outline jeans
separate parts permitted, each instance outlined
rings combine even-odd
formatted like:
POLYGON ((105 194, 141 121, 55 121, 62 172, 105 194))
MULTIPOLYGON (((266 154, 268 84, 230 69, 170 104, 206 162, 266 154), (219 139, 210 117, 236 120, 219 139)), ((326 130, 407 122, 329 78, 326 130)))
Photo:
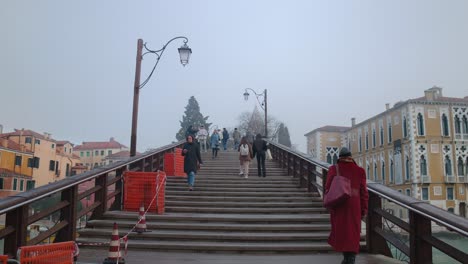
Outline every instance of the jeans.
POLYGON ((204 152, 208 151, 207 150, 207 140, 205 139, 201 139, 199 140, 200 144, 200 150, 204 152))
POLYGON ((262 176, 264 177, 266 176, 265 163, 265 152, 263 151, 256 153, 257 162, 258 176, 264 175, 262 176))
POLYGON ((240 142, 238 140, 234 140, 234 150, 238 150, 240 142))
POLYGON ((195 172, 191 171, 192 172, 188 173, 187 177, 188 185, 192 187, 193 185, 194 187, 195 177, 195 172))
POLYGON ((227 139, 223 139, 222 142, 224 150, 227 150, 227 139))

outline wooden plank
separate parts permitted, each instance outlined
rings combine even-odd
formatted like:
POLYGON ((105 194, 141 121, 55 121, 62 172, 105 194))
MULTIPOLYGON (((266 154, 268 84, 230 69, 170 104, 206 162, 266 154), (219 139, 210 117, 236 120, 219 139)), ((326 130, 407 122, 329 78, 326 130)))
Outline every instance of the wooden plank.
POLYGON ((0 230, 0 239, 2 239, 6 236, 7 236, 15 231, 15 228, 11 226, 8 226, 4 228, 5 229, 0 230))
POLYGON ((65 220, 58 223, 50 229, 44 232, 42 232, 36 237, 32 239, 27 242, 27 245, 35 245, 48 238, 62 229, 68 225, 68 222, 65 220))
POLYGON ((383 217, 391 222, 395 224, 404 230, 408 232, 410 232, 410 227, 409 223, 408 223, 393 215, 379 208, 376 208, 375 207, 374 212, 383 217))
POLYGON ((427 235, 429 236, 424 236, 421 238, 430 244, 434 247, 451 257, 462 263, 468 263, 468 254, 450 245, 439 239, 432 236, 433 235, 427 235))
POLYGON ((109 200, 117 195, 121 193, 121 190, 115 190, 115 191, 108 194, 107 196, 107 200, 109 200))
POLYGON ((86 191, 79 194, 78 197, 78 201, 79 201, 88 196, 95 193, 95 192, 99 191, 102 187, 100 186, 96 186, 86 191))
POLYGON ((107 182, 107 186, 113 185, 115 183, 122 179, 121 176, 117 176, 107 182))
POLYGON ((85 208, 78 213, 77 215, 77 219, 81 218, 84 215, 90 212, 91 211, 92 211, 96 208, 101 205, 101 202, 100 201, 96 201, 96 202, 86 208, 85 208))
POLYGON ((390 232, 382 230, 380 227, 375 227, 374 230, 374 232, 378 234, 382 237, 387 241, 393 245, 398 249, 404 254, 408 256, 409 256, 410 252, 410 250, 408 246, 402 242, 395 236, 390 232))
POLYGON ((28 218, 27 225, 29 225, 45 217, 50 215, 63 208, 71 204, 67 201, 61 201, 55 205, 46 209, 45 210, 33 215, 28 218))

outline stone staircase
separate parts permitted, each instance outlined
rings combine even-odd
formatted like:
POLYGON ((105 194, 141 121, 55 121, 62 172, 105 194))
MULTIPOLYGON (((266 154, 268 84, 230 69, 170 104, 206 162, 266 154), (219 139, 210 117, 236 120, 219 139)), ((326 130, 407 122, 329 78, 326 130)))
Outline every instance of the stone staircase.
MULTIPOLYGON (((210 156, 203 154, 204 164, 196 178, 194 191, 188 191, 185 177, 168 177, 166 189, 166 215, 149 214, 146 218, 148 228, 151 232, 140 234, 132 233, 129 237, 129 248, 148 249, 163 251, 173 250, 199 252, 242 252, 261 253, 272 252, 276 253, 317 252, 330 251, 331 249, 327 242, 330 226, 328 213, 322 206, 322 201, 318 193, 310 193, 298 188, 298 181, 286 175, 285 171, 272 161, 267 162, 267 178, 258 177, 255 163, 251 164, 249 179, 239 178, 239 168, 238 153, 231 151, 221 151, 217 159, 212 160, 210 156)), ((77 241, 84 244, 106 242, 110 240, 113 222, 118 222, 120 235, 126 234, 134 225, 138 218, 137 213, 116 211, 111 211, 106 213, 102 219, 89 221, 86 228, 79 231, 79 237, 77 241)))

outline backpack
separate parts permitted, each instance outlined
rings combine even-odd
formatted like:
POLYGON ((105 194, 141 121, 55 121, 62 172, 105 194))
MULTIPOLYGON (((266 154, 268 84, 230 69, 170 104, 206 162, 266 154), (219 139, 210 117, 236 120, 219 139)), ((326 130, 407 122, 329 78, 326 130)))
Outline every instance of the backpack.
POLYGON ((240 148, 240 155, 243 156, 248 156, 249 154, 249 147, 246 143, 245 145, 241 145, 240 148))

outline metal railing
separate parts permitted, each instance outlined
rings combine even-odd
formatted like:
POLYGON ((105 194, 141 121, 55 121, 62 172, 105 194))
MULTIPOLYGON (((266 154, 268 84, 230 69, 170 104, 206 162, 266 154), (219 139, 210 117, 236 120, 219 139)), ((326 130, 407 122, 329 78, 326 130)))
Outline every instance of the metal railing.
POLYGON ((163 169, 164 159, 164 154, 173 152, 174 148, 182 146, 183 142, 177 142, 128 159, 105 166, 46 185, 26 192, 0 199, 0 215, 5 214, 5 226, 0 232, 0 239, 4 239, 4 253, 14 257, 18 248, 25 245, 32 245, 37 244, 55 234, 55 242, 76 240, 77 220, 86 215, 91 214, 91 219, 98 219, 108 210, 121 210, 122 205, 123 189, 122 178, 124 171, 155 171, 163 169), (60 217, 55 225, 46 231, 40 233, 35 237, 27 240, 28 234, 27 227, 40 219, 59 213, 60 217), (55 195, 60 195, 60 201, 41 211, 30 215, 30 208, 33 203, 41 202, 55 195), (94 201, 86 207, 78 211, 80 201, 94 194, 94 201), (79 184, 90 182, 85 191, 79 192, 79 184), (111 205, 108 201, 113 201, 111 205))
MULTIPOLYGON (((461 263, 468 263, 468 254, 437 238, 433 234, 431 222, 432 221, 452 232, 455 232, 468 239, 468 219, 458 216, 420 200, 402 194, 384 185, 369 181, 367 185, 369 194, 368 216, 366 220, 366 243, 368 252, 374 254, 382 254, 389 257, 393 257, 389 244, 407 256, 411 264, 432 263, 432 249, 435 248, 461 263), (409 214, 409 222, 405 222, 382 208, 382 200, 387 200, 408 210, 409 214), (403 230, 409 234, 409 244, 402 243, 395 234, 384 228, 384 222, 389 222, 403 230)), ((269 146, 274 160, 278 161, 282 168, 286 169, 289 175, 299 179, 300 188, 305 188, 310 192, 316 192, 323 193, 323 184, 326 183, 328 169, 330 164, 316 160, 303 153, 295 151, 278 143, 270 142, 269 146)))

